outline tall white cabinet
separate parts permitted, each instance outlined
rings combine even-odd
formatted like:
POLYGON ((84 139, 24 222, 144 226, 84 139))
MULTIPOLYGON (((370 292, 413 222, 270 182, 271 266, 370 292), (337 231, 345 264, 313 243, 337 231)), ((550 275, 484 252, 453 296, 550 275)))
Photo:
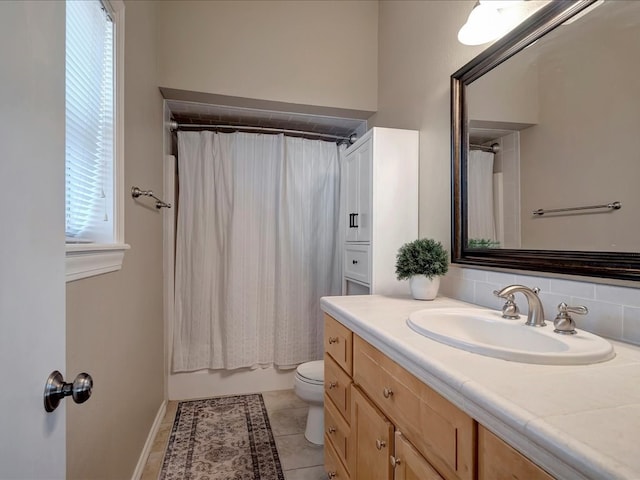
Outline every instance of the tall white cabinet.
POLYGON ((398 282, 395 275, 395 261, 398 248, 405 243, 418 238, 418 169, 419 135, 417 131, 375 127, 370 130, 346 151, 343 164, 343 204, 342 208, 345 233, 343 256, 343 294, 408 294, 407 282, 398 282))

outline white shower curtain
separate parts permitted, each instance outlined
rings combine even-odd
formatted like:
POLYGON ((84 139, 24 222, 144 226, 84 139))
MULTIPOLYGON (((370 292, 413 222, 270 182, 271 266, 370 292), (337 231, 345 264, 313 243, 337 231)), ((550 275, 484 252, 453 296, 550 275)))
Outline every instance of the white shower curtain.
POLYGON ((493 179, 493 173, 494 153, 472 150, 469 152, 468 167, 468 180, 467 184, 468 190, 468 239, 477 239, 496 240, 496 234, 494 212, 493 179))
POLYGON ((231 369, 274 365, 286 368, 321 357, 322 315, 319 306, 320 296, 340 293, 340 261, 337 235, 340 186, 340 158, 338 147, 333 143, 274 135, 242 133, 178 132, 179 202, 176 251, 176 279, 173 372, 203 369, 231 369))

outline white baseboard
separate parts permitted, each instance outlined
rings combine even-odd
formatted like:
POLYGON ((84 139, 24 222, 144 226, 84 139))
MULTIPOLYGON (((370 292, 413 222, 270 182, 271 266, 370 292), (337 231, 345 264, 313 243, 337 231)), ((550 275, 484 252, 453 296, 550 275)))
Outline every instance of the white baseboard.
POLYGON ((152 425, 133 474, 132 480, 140 480, 150 454, 153 443, 161 425, 165 415, 167 406, 167 402, 165 399, 160 406, 155 419, 152 425))

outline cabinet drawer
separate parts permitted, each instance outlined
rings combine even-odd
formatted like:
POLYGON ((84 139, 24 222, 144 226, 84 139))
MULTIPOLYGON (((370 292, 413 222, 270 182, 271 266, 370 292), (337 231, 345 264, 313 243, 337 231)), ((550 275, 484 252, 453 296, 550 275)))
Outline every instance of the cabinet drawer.
POLYGON ((382 411, 417 449, 436 469, 443 477, 470 480, 475 477, 475 421, 456 407, 386 356, 359 337, 354 336, 354 372, 353 379, 382 411))
POLYGON ((325 314, 324 346, 325 352, 329 354, 342 369, 351 377, 352 372, 352 340, 353 336, 352 332, 330 316, 325 314))
POLYGON ((338 411, 329 396, 325 396, 324 401, 324 426, 325 438, 328 439, 340 459, 348 470, 349 462, 349 444, 350 428, 347 422, 338 411))
POLYGON ((479 451, 478 466, 478 480, 553 480, 553 477, 548 474, 543 470, 482 426, 478 426, 478 447, 479 451))
POLYGON ((369 284, 370 280, 369 274, 370 270, 369 265, 369 251, 370 247, 367 245, 349 245, 345 247, 344 260, 344 276, 364 283, 369 284))
POLYGON ((327 474, 327 478, 338 480, 349 480, 349 476, 338 455, 325 435, 324 457, 325 471, 327 474))
POLYGON ((324 361, 325 372, 324 373, 324 385, 325 393, 333 402, 339 412, 345 420, 350 418, 350 392, 351 378, 333 361, 329 355, 325 354, 324 361))

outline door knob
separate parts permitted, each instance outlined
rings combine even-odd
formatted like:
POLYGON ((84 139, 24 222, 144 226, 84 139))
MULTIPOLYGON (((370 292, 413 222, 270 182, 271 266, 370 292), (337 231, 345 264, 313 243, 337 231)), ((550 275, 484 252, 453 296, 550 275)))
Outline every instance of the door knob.
POLYGON ((72 396, 75 403, 82 403, 89 399, 92 393, 93 381, 91 376, 86 373, 80 373, 72 383, 66 383, 61 373, 56 370, 50 374, 45 385, 44 396, 44 407, 47 412, 52 412, 58 407, 60 400, 67 396, 72 396))

